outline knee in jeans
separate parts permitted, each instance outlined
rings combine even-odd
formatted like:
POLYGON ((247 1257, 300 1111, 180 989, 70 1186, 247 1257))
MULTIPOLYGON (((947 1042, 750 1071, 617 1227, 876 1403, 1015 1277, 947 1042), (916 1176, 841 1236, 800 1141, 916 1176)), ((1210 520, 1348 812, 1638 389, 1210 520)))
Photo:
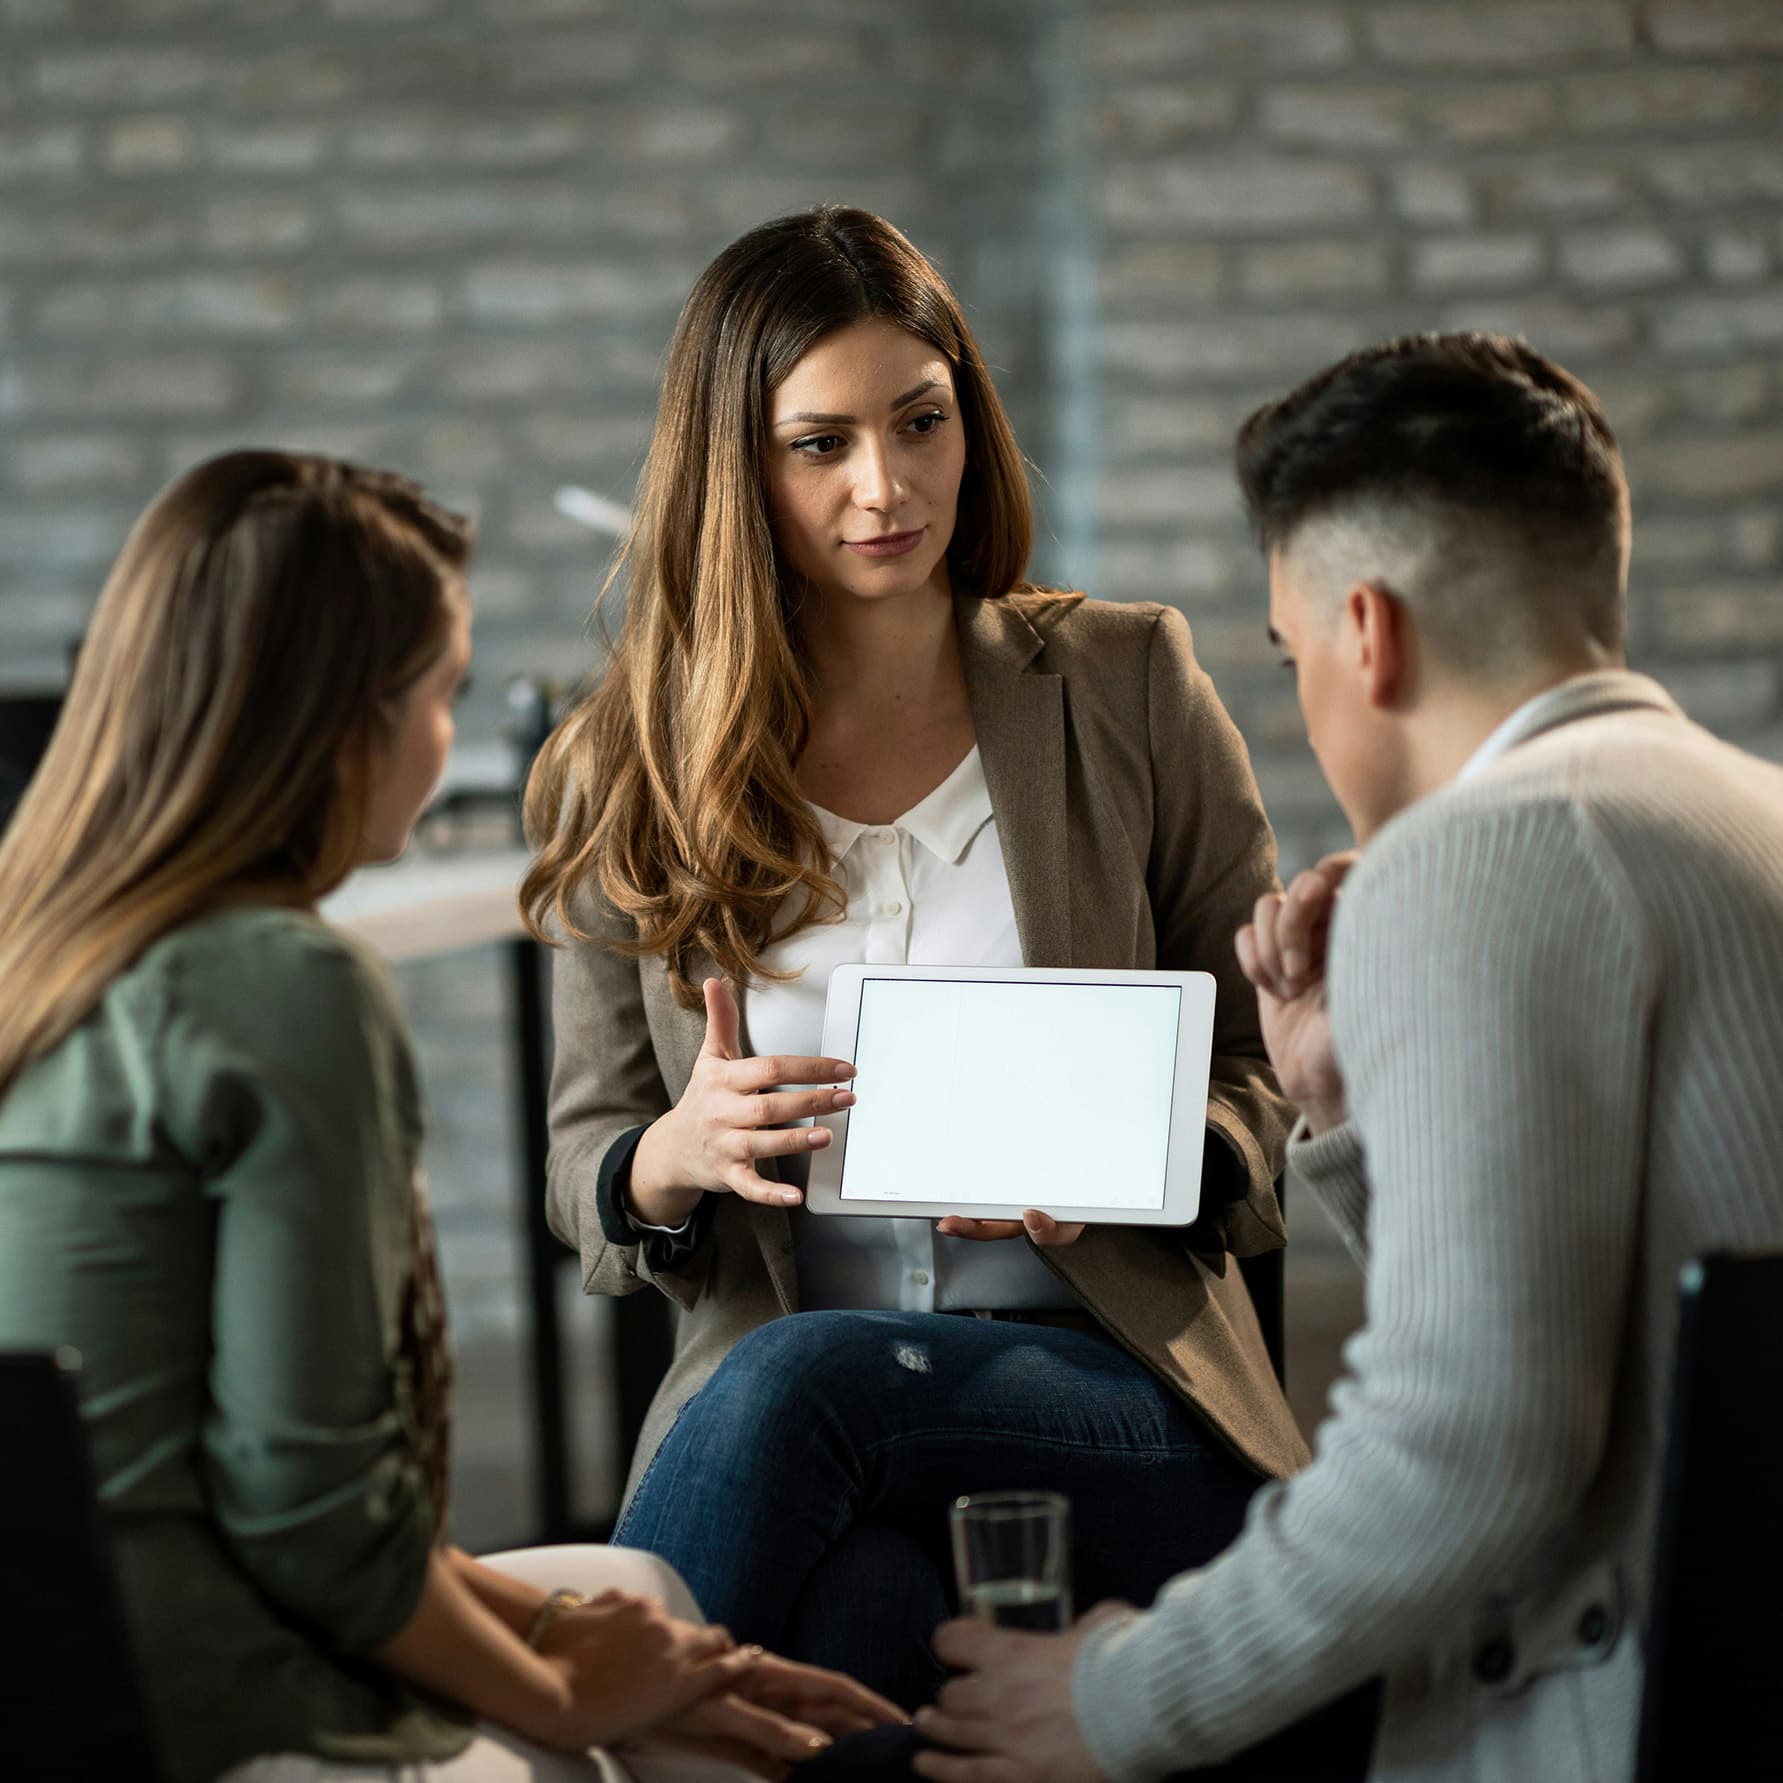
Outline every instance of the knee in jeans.
POLYGON ((828 1409, 845 1410, 857 1397, 886 1350, 884 1333, 873 1333, 870 1314, 816 1311, 780 1317, 748 1333, 728 1354, 705 1391, 758 1413, 776 1405, 795 1406, 814 1416, 828 1409))

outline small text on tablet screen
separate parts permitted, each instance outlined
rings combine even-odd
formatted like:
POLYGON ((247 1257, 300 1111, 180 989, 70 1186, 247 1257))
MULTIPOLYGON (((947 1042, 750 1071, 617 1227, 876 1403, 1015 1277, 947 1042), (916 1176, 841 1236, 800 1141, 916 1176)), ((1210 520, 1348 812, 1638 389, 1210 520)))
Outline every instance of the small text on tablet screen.
POLYGON ((1163 1207, 1181 994, 1178 986, 866 978, 862 983, 855 1051, 857 1105, 850 1111, 840 1190, 842 1201, 953 1201, 1023 1208, 1163 1207))

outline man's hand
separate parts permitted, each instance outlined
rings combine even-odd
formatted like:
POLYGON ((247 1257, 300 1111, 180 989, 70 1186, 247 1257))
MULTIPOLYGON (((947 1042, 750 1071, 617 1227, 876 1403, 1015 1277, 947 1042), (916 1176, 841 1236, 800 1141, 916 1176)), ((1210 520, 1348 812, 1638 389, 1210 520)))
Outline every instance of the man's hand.
POLYGON ((1126 1605, 1103 1605, 1062 1635, 1040 1635, 997 1629, 973 1618, 944 1623, 933 1642, 936 1655, 964 1674, 945 1685, 934 1708, 919 1711, 915 1723, 926 1738, 952 1751, 924 1751, 912 1761, 918 1775, 945 1783, 1102 1783, 1103 1775, 1087 1748, 1071 1709, 1071 1673, 1087 1633, 1112 1615, 1128 1613, 1126 1605))
POLYGON ((1355 850, 1324 857, 1316 866, 1298 875, 1284 894, 1271 893, 1258 900, 1252 920, 1235 938, 1240 967, 1257 990, 1262 1035, 1285 1096, 1299 1106, 1312 1133, 1324 1132, 1347 1119, 1343 1083, 1333 1047, 1327 1003, 1325 971, 1330 924, 1340 886, 1358 858, 1355 850))
POLYGON ((1018 1220, 975 1219, 962 1216, 948 1216, 938 1222, 936 1230, 943 1235, 985 1242, 1013 1239, 1026 1235, 1039 1247, 1058 1247, 1073 1244, 1084 1230, 1084 1222, 1058 1222, 1042 1211, 1030 1209, 1018 1220))

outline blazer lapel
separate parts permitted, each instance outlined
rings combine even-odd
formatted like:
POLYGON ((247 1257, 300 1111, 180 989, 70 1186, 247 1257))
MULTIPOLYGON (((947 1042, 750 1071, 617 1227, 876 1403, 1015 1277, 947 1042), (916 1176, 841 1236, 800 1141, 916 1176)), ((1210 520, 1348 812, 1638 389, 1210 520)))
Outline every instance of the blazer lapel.
POLYGON ((1004 860, 1025 963, 1032 967, 1057 967, 1071 964, 1063 680, 1060 676, 1030 669, 1044 641, 1011 596, 992 600, 956 596, 957 626, 974 725, 1004 860))

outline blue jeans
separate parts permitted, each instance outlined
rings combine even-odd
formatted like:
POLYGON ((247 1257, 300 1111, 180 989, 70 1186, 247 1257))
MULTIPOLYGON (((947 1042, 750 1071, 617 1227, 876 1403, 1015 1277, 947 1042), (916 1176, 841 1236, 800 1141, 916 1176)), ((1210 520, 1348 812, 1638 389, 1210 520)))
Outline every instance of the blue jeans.
POLYGON ((1192 1410, 1110 1338, 1098 1332, 941 1314, 829 1310, 778 1318, 743 1339, 684 1410, 647 1470, 613 1540, 660 1554, 682 1573, 709 1617, 743 1640, 847 1671, 909 1708, 931 1700, 944 1676, 927 1643, 953 1609, 946 1509, 961 1492, 1019 1488, 1060 1490, 1072 1500, 1074 1593, 1080 1610, 1113 1596, 1144 1606, 1173 1574, 1208 1561, 1235 1537, 1259 1477, 1231 1454, 1192 1410))

